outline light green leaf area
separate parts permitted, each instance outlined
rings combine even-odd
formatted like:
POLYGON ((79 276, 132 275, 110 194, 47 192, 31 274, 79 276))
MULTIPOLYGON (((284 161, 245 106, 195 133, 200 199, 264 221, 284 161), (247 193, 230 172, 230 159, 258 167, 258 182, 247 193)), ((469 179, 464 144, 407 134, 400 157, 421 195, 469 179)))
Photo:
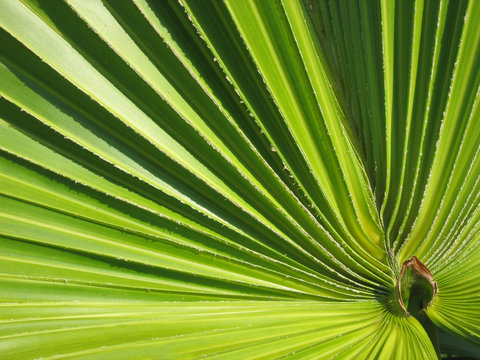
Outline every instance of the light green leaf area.
POLYGON ((189 0, 0 0, 0 359, 189 359, 207 357, 230 359, 434 359, 447 355, 472 357, 480 348, 480 1, 215 0, 189 0), (417 314, 406 314, 399 306, 397 283, 403 262, 415 255, 432 275, 439 291, 429 307, 417 314))
POLYGON ((418 325, 411 321, 402 321, 382 312, 381 306, 373 302, 361 302, 345 304, 317 302, 251 302, 185 302, 180 306, 175 303, 140 302, 135 304, 123 302, 114 303, 88 302, 79 304, 62 302, 17 304, 6 304, 1 307, 2 334, 2 353, 13 358, 33 356, 41 356, 48 359, 65 357, 82 359, 99 358, 195 358, 199 356, 210 356, 229 359, 262 358, 268 359, 286 356, 296 358, 317 358, 319 353, 328 356, 368 359, 376 356, 389 357, 396 355, 397 345, 415 347, 411 353, 421 358, 431 357, 433 349, 424 346, 425 339, 413 337, 412 333, 419 330, 418 325), (393 329, 385 334, 386 327, 393 329))

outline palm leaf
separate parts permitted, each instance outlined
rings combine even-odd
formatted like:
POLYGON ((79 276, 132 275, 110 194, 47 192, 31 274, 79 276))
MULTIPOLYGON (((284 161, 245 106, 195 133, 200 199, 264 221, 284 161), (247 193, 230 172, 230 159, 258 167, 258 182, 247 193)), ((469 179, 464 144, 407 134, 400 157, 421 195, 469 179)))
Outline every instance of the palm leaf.
POLYGON ((480 207, 480 108, 480 3, 476 1, 277 1, 231 0, 219 1, 87 0, 17 0, 0 2, 0 91, 0 359, 52 358, 240 358, 376 358, 435 359, 442 353, 472 357, 480 343, 480 250, 479 245, 480 207), (400 308, 400 300, 429 302, 421 296, 419 274, 400 266, 414 255, 426 266, 437 284, 438 294, 426 308, 408 315, 400 308), (453 347, 453 335, 467 340, 453 347), (437 342, 437 326, 443 329, 437 342))

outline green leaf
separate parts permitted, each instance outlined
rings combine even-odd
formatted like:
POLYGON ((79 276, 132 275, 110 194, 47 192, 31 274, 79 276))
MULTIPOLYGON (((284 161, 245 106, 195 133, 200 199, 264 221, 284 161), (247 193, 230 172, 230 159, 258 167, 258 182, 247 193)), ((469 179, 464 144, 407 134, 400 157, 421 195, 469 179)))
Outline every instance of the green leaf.
POLYGON ((435 359, 441 356, 473 356, 480 346, 480 179, 480 24, 478 0, 462 1, 230 0, 195 1, 111 0, 0 0, 0 359, 63 358, 100 359, 165 358, 188 359, 208 356, 229 359, 315 358, 362 359, 435 359), (400 267, 408 259, 417 259, 428 272, 428 277, 414 266, 400 267))

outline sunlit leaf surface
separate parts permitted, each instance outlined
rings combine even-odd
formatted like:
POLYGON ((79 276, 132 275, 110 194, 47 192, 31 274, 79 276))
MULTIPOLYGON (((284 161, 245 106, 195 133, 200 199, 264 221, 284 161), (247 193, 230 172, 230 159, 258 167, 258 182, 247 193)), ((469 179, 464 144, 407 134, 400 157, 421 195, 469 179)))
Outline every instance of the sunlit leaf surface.
POLYGON ((57 0, 0 0, 0 359, 176 359, 206 357, 233 359, 437 359, 436 326, 441 327, 440 352, 473 355, 480 342, 480 1, 216 0, 57 0), (399 308, 396 285, 402 263, 415 255, 428 268, 438 285, 438 294, 424 313, 408 315, 399 308), (452 346, 451 334, 465 339, 464 345, 452 346))

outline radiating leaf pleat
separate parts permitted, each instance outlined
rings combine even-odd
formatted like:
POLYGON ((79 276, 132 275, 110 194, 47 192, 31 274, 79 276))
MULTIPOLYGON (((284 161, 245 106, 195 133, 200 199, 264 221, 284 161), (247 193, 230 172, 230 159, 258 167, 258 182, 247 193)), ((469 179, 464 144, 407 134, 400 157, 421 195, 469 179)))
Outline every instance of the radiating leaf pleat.
POLYGON ((479 1, 215 0, 205 2, 193 0, 16 0, 0 1, 0 359, 56 358, 103 359, 215 357, 229 359, 435 359, 438 355, 434 332, 423 326, 425 314, 405 314, 398 305, 396 282, 402 262, 415 255, 431 271, 439 292, 425 313, 435 325, 470 342, 463 355, 480 345, 479 271, 480 189, 480 5, 479 1))
POLYGON ((389 315, 379 315, 379 305, 373 302, 342 304, 298 302, 214 302, 154 303, 150 302, 122 303, 95 302, 71 304, 59 302, 46 305, 41 303, 7 304, 0 306, 0 317, 3 331, 0 335, 0 343, 3 355, 20 358, 32 355, 48 358, 77 358, 86 359, 104 357, 123 359, 161 354, 166 358, 194 358, 200 356, 235 359, 276 358, 286 356, 296 358, 308 358, 320 355, 324 358, 345 353, 356 353, 358 358, 365 359, 375 356, 392 356, 393 340, 410 342, 415 345, 412 354, 426 358, 433 358, 433 349, 426 340, 426 334, 412 322, 402 319, 396 319, 398 329, 404 330, 400 339, 396 331, 389 334, 383 331, 388 322, 389 315), (381 337, 377 343, 362 341, 366 331, 370 334, 369 338, 381 337), (408 330, 415 330, 419 333, 414 337, 408 330), (49 339, 51 346, 45 346, 45 339, 49 339))

